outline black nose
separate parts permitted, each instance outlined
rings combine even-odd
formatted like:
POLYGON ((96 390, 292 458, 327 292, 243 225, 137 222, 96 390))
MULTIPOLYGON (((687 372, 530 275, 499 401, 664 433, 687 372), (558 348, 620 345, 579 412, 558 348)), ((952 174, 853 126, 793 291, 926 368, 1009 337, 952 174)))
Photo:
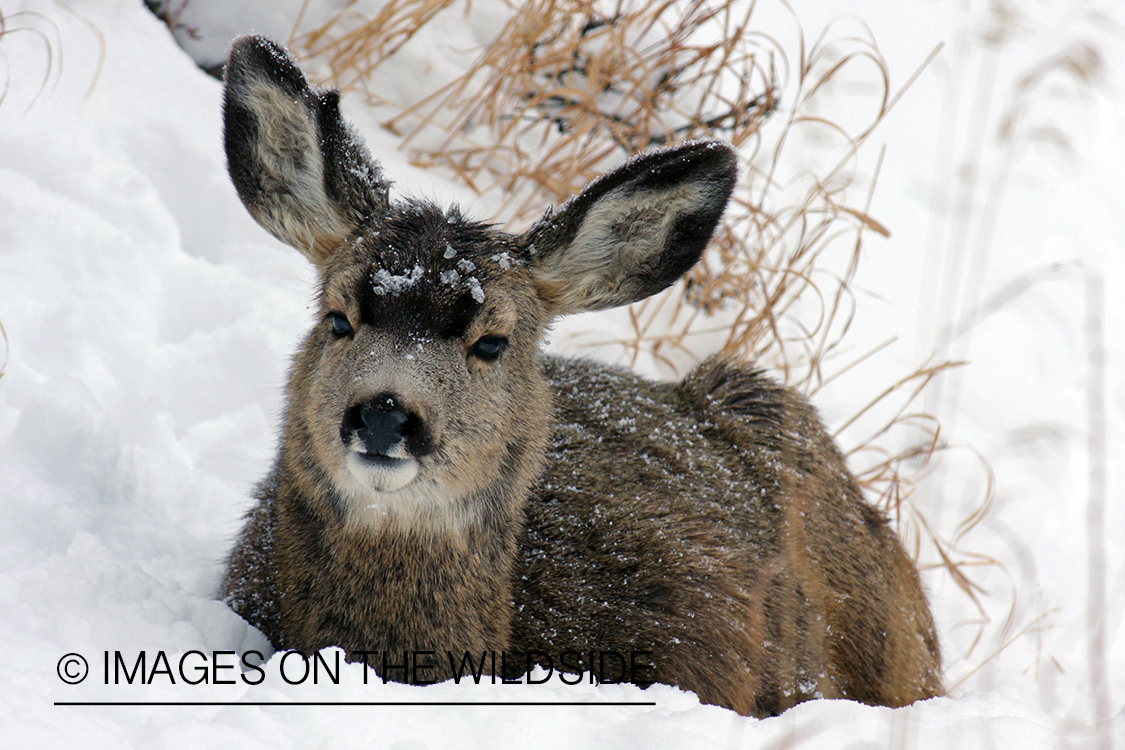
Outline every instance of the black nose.
POLYGON ((399 411, 382 412, 370 407, 361 409, 360 415, 364 427, 356 431, 357 436, 363 441, 369 453, 378 454, 387 454, 389 450, 403 440, 402 429, 407 420, 407 415, 399 411))
POLYGON ((419 456, 431 452, 427 430, 422 420, 415 412, 402 406, 393 395, 383 394, 363 403, 353 405, 346 410, 341 428, 341 439, 348 444, 352 435, 362 441, 367 452, 377 456, 387 456, 391 450, 405 440, 407 449, 414 455, 419 456))

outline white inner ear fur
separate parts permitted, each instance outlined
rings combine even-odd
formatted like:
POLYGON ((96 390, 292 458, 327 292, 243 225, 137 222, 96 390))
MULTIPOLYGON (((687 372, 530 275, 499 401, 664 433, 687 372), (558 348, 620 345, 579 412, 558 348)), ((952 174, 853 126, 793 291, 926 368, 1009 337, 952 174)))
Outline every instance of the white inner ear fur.
POLYGON ((278 238, 296 248, 314 262, 321 260, 331 248, 347 237, 352 228, 336 208, 324 189, 324 168, 316 126, 302 101, 286 96, 266 79, 254 78, 240 93, 240 98, 254 114, 259 124, 259 133, 255 143, 255 156, 263 168, 263 200, 250 209, 260 223, 278 238))
POLYGON ((623 188, 612 191, 596 202, 587 212, 571 245, 552 254, 536 272, 538 279, 553 289, 563 307, 569 312, 617 306, 634 300, 616 299, 628 277, 638 266, 660 264, 676 217, 694 210, 707 201, 706 185, 692 182, 671 186, 666 189, 629 192, 623 188))

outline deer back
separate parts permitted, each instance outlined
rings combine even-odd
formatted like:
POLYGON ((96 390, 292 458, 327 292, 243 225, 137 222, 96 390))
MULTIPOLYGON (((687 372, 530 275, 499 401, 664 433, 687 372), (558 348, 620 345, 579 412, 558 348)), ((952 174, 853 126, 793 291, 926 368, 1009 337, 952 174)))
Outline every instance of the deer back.
POLYGON ((941 693, 939 648, 931 616, 914 567, 883 515, 864 501, 843 459, 807 400, 751 368, 716 357, 703 362, 682 383, 657 383, 590 363, 548 358, 546 368, 556 399, 555 425, 544 471, 528 505, 526 531, 521 543, 513 642, 530 651, 557 652, 559 642, 582 653, 609 647, 625 654, 641 645, 652 652, 653 680, 693 688, 703 701, 732 707, 744 715, 772 715, 810 697, 829 697, 896 706, 941 693))

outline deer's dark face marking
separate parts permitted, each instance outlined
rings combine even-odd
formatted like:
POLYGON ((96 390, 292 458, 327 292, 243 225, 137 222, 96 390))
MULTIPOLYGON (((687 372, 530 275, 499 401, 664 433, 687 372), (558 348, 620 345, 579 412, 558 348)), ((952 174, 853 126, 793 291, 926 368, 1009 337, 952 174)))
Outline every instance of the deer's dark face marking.
POLYGON ((358 306, 362 324, 388 330, 393 329, 421 338, 462 338, 488 299, 485 290, 509 274, 518 274, 520 250, 514 238, 463 218, 455 211, 445 212, 427 204, 409 204, 395 208, 385 220, 371 226, 345 246, 338 260, 329 266, 329 274, 339 269, 350 278, 352 287, 348 292, 358 306))

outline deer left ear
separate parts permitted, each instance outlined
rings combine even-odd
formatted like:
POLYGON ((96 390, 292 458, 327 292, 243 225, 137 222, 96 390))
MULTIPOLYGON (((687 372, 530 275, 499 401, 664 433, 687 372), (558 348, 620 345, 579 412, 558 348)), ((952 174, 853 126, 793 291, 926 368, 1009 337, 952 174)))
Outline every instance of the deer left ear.
POLYGON ((292 56, 276 43, 261 36, 244 36, 233 41, 226 70, 224 94, 224 137, 229 172, 240 197, 250 214, 274 236, 299 250, 315 264, 321 264, 360 224, 383 219, 389 208, 388 185, 360 138, 354 134, 339 112, 337 91, 311 88, 292 56))
POLYGON ((653 150, 634 157, 619 168, 594 181, 556 212, 549 212, 524 235, 528 263, 542 297, 558 315, 607 309, 641 300, 667 288, 696 263, 711 238, 733 191, 738 172, 736 151, 726 143, 690 142, 671 148, 653 150))

